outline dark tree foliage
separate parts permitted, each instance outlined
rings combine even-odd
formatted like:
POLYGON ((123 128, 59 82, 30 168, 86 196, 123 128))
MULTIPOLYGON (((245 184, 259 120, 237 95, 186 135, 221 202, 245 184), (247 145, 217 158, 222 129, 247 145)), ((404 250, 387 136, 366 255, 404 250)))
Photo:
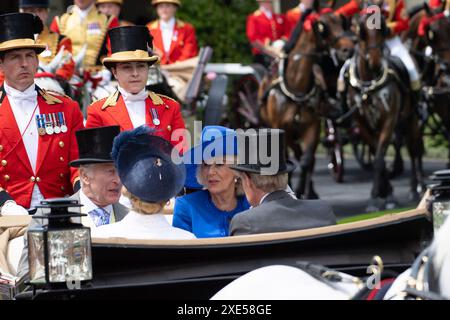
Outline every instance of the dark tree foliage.
POLYGON ((213 62, 229 62, 250 63, 252 59, 250 48, 246 35, 246 17, 257 8, 256 1, 252 0, 183 0, 182 5, 177 14, 179 18, 194 25, 195 26, 200 47, 208 45, 214 48, 213 62))

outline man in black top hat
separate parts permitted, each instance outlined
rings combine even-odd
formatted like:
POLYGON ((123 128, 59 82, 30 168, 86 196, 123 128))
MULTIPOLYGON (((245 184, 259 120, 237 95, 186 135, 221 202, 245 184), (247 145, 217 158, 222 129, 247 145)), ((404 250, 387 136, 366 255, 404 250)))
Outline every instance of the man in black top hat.
POLYGON ((36 43, 34 35, 40 33, 43 28, 42 22, 38 17, 28 13, 13 13, 0 16, 0 70, 5 74, 5 82, 0 88, 0 185, 5 191, 0 192, 0 206, 7 201, 7 193, 19 205, 27 209, 39 204, 42 199, 61 197, 73 194, 79 174, 76 169, 70 170, 68 163, 78 157, 75 134, 76 130, 83 128, 83 117, 77 103, 67 97, 47 92, 34 84, 34 76, 38 68, 38 55, 46 49, 46 44, 36 43))
POLYGON ((120 133, 120 126, 109 126, 80 130, 76 132, 79 151, 79 159, 72 161, 70 166, 79 168, 80 179, 81 183, 81 189, 70 198, 80 201, 83 206, 80 211, 89 215, 81 220, 85 226, 96 227, 122 220, 128 212, 127 208, 119 203, 122 185, 111 156, 112 147, 114 138, 120 133))
POLYGON ((278 129, 261 129, 257 130, 248 130, 244 132, 238 130, 237 134, 238 140, 238 151, 237 164, 230 166, 242 181, 242 185, 248 201, 254 207, 233 217, 230 224, 230 236, 239 235, 289 231, 319 227, 336 224, 336 219, 332 209, 329 204, 321 200, 296 200, 286 192, 288 181, 288 173, 294 170, 294 165, 286 159, 285 140, 285 131, 278 129))
MULTIPOLYGON (((122 184, 115 168, 111 153, 114 139, 120 132, 119 126, 110 126, 87 129, 83 129, 76 132, 76 136, 79 148, 79 159, 72 161, 69 165, 75 168, 79 168, 81 181, 81 189, 69 198, 80 201, 78 202, 84 206, 79 209, 81 213, 88 214, 80 220, 84 225, 93 228, 99 226, 113 223, 122 220, 128 213, 129 209, 118 203, 121 192, 122 184)), ((24 247, 19 263, 18 272, 17 277, 25 276, 29 272, 28 255, 28 246, 26 235, 24 247)), ((31 229, 39 225, 36 219, 32 219, 28 229, 31 229)))

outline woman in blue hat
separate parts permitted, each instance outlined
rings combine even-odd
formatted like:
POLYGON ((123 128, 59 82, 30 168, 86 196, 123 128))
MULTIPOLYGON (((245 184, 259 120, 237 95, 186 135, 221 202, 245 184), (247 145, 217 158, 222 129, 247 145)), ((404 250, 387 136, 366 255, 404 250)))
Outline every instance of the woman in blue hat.
POLYGON ((220 126, 208 126, 203 129, 200 144, 185 153, 183 159, 186 166, 187 176, 185 187, 192 189, 204 189, 185 196, 177 198, 175 203, 173 221, 173 226, 192 232, 199 238, 224 237, 229 235, 229 224, 234 215, 249 208, 250 206, 244 195, 239 182, 228 165, 234 162, 237 151, 236 131, 220 126))
POLYGON ((142 126, 130 131, 121 132, 114 140, 112 156, 123 186, 122 192, 130 201, 132 209, 124 219, 114 224, 101 226, 92 231, 92 237, 119 237, 133 239, 191 239, 195 237, 192 233, 172 226, 167 221, 162 212, 169 199, 178 194, 183 187, 186 175, 184 164, 175 164, 171 157, 173 149, 172 145, 163 138, 153 135, 154 131, 146 126, 142 126))

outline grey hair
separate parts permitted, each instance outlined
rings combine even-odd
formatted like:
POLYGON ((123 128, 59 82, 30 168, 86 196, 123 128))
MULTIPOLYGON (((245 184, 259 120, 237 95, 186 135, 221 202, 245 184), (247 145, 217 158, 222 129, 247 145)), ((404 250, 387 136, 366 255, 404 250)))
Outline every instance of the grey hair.
MULTIPOLYGON (((80 165, 79 169, 79 173, 81 179, 81 177, 83 171, 89 178, 92 178, 93 174, 93 168, 94 168, 96 164, 83 164, 85 165, 80 165)), ((80 180, 81 186, 85 186, 84 185, 83 179, 80 180)))
MULTIPOLYGON (((285 190, 288 185, 288 174, 284 173, 276 175, 268 176, 270 175, 262 175, 255 173, 247 173, 247 174, 254 185, 259 189, 267 193, 268 193, 280 190, 285 190)), ((244 173, 240 172, 239 175, 241 178, 244 173)))

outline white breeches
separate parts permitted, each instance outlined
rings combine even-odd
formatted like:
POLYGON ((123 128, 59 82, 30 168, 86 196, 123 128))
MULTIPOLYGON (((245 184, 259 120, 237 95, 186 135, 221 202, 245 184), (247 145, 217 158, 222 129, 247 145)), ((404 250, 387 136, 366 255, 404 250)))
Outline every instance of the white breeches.
POLYGON ((410 80, 411 82, 418 81, 420 78, 415 64, 408 50, 402 42, 398 36, 393 37, 393 38, 386 41, 386 46, 389 48, 391 55, 398 57, 402 61, 406 68, 409 74, 410 80))

